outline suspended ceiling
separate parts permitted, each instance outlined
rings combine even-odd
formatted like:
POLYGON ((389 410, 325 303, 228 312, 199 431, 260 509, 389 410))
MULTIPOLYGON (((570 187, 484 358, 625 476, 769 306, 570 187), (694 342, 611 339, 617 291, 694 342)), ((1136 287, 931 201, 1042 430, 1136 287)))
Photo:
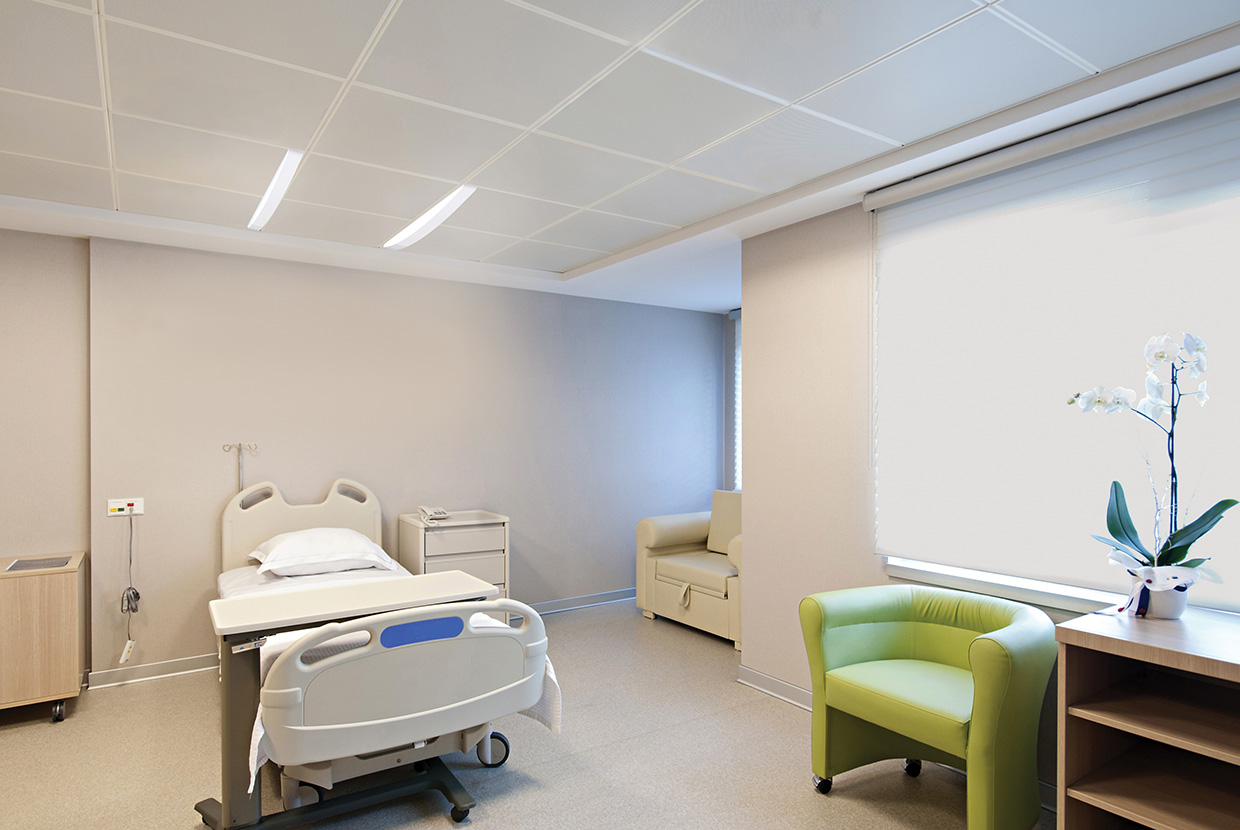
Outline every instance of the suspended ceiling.
POLYGON ((903 174, 897 164, 971 125, 1117 73, 1141 59, 1240 23, 1240 3, 1226 0, 827 0, 815 2, 764 0, 277 0, 0 0, 0 209, 0 225, 30 227, 32 216, 56 217, 55 232, 121 236, 211 249, 260 241, 287 258, 558 290, 717 310, 739 304, 739 276, 729 221, 762 215, 850 172, 903 174), (479 189, 444 225, 405 252, 380 250, 383 242, 462 182, 479 189), (307 153, 287 196, 263 232, 245 228, 280 159, 290 147, 307 153), (688 287, 683 300, 668 300, 676 280, 688 287), (673 256, 650 256, 672 242, 673 256))

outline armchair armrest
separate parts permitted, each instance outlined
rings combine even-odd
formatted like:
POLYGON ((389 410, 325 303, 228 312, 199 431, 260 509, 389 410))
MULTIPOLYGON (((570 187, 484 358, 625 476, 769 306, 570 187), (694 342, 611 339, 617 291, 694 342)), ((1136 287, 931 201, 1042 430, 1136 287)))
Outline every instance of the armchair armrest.
POLYGON ((637 524, 637 544, 639 551, 687 544, 704 543, 708 537, 710 521, 710 511, 660 516, 643 519, 637 524))
POLYGON ((739 574, 741 569, 742 555, 742 535, 739 534, 730 541, 727 551, 727 556, 732 566, 736 568, 739 574))

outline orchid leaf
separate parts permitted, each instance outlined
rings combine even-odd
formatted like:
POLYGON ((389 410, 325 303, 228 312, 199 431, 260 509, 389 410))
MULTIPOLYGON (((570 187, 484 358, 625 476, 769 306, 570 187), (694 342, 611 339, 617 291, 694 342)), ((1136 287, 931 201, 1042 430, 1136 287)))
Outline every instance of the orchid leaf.
POLYGON ((1219 522, 1226 511, 1240 502, 1231 498, 1220 501, 1188 525, 1170 534, 1157 558, 1158 564, 1163 565, 1175 564, 1184 559, 1190 546, 1219 522))
POLYGON ((1112 481, 1110 496, 1107 513, 1107 527, 1113 537, 1142 554, 1148 560, 1152 561, 1154 557, 1149 552, 1142 544, 1130 516, 1122 487, 1118 481, 1112 481))
POLYGON ((1139 560, 1144 561, 1147 565, 1152 564, 1152 560, 1148 556, 1134 551, 1126 545, 1108 537, 1097 535, 1092 535, 1093 538, 1113 548, 1121 551, 1139 560))
POLYGON ((1208 558, 1197 558, 1180 563, 1181 567, 1194 568, 1199 568, 1210 559, 1208 558))

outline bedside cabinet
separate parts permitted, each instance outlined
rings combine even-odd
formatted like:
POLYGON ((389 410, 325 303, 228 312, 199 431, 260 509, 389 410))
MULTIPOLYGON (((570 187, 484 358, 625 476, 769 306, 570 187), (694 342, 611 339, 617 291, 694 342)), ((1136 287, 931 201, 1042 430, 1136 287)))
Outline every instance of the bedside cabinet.
MULTIPOLYGON (((497 587, 500 599, 510 596, 508 552, 509 548, 508 517, 481 510, 449 511, 450 518, 431 523, 424 520, 420 513, 400 514, 398 524, 398 562, 413 574, 459 570, 491 583, 497 587)), ((507 615, 499 615, 504 623, 507 615)))
POLYGON ((0 557, 0 708, 53 701, 53 721, 64 720, 65 699, 79 696, 86 664, 86 605, 88 574, 85 553, 38 556, 0 557))

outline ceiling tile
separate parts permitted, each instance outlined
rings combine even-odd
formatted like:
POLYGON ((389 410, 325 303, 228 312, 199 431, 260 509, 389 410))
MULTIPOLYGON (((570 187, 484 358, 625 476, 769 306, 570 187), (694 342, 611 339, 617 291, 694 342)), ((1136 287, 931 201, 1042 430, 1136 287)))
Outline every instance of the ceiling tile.
POLYGON ((480 261, 514 242, 512 237, 445 226, 441 226, 406 250, 414 253, 474 261, 480 261))
POLYGON ((1098 0, 1003 0, 999 8, 1016 16, 1101 69, 1107 69, 1214 30, 1240 22, 1240 4, 1232 0, 1098 0))
POLYGON ((775 102, 639 52, 546 123, 541 130, 668 164, 780 108, 775 102))
POLYGON ((586 206, 658 170, 655 165, 545 136, 531 134, 478 175, 474 183, 481 186, 579 206, 586 206))
POLYGON ((517 243, 488 258, 488 262, 499 264, 561 273, 579 265, 606 255, 606 252, 596 252, 542 242, 525 240, 517 243))
POLYGON ((94 32, 95 16, 24 0, 0 0, 0 87, 96 106, 101 106, 100 82, 94 32))
POLYGON ((321 76, 110 21, 105 23, 113 108, 118 112, 266 142, 288 148, 305 149, 339 89, 340 83, 321 76))
POLYGON ((105 7, 109 18, 119 18, 342 77, 349 74, 388 6, 390 0, 350 0, 346 4, 335 0, 213 0, 108 0, 105 7))
POLYGON ((94 0, 59 0, 64 5, 75 6, 86 10, 95 11, 94 0))
POLYGON ((679 226, 684 226, 759 198, 762 194, 732 185, 673 169, 669 169, 639 183, 600 203, 597 207, 601 210, 679 226))
POLYGON ((649 44, 650 49, 694 65, 741 84, 794 101, 977 8, 970 0, 833 0, 809 3, 799 0, 705 0, 649 44))
POLYGON ((680 163, 681 167, 761 188, 769 192, 782 190, 892 149, 892 145, 795 109, 788 109, 680 163))
POLYGON ((594 211, 584 211, 571 216, 538 234, 537 240, 597 250, 614 251, 633 245, 671 230, 672 226, 622 216, 594 211))
POLYGON ((1086 72, 993 15, 983 11, 851 77, 804 102, 806 107, 899 141, 908 143, 1016 104, 1086 77, 1086 72))
POLYGON ((574 212, 576 208, 555 203, 480 188, 446 220, 445 225, 518 237, 524 237, 574 212))
POLYGON ((644 39, 659 26, 688 4, 687 0, 627 0, 623 2, 598 2, 594 0, 529 0, 530 4, 633 43, 644 39))
POLYGON ((515 128, 368 89, 354 86, 349 91, 315 147, 322 153, 395 168, 428 176, 460 181, 522 133, 515 128))
POLYGON ((316 204, 405 218, 411 220, 423 213, 451 191, 454 185, 442 181, 312 154, 304 160, 287 194, 287 198, 316 204))
POLYGON ((285 199, 265 227, 264 232, 293 235, 374 247, 379 247, 407 224, 405 220, 296 202, 285 199))
POLYGON ((58 160, 105 167, 109 165, 106 141, 106 120, 102 110, 8 92, 0 91, 0 150, 58 160))
POLYGON ((113 118, 114 150, 117 170, 261 196, 284 155, 284 151, 273 146, 118 115, 113 118))
POLYGON ((107 170, 33 158, 0 152, 0 193, 15 196, 69 204, 110 209, 114 208, 110 176, 107 170))
POLYGON ((362 82, 528 126, 593 77, 625 50, 621 45, 502 0, 405 0, 358 77, 362 82))
POLYGON ((258 204, 261 195, 249 195, 125 173, 117 173, 117 183, 120 210, 129 212, 244 229, 258 204))

